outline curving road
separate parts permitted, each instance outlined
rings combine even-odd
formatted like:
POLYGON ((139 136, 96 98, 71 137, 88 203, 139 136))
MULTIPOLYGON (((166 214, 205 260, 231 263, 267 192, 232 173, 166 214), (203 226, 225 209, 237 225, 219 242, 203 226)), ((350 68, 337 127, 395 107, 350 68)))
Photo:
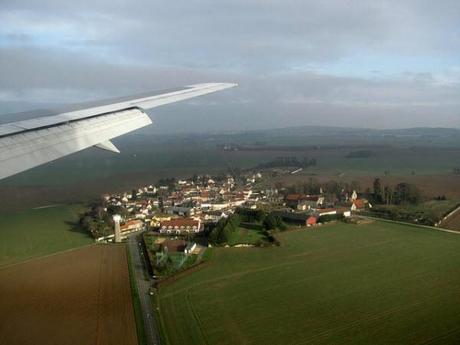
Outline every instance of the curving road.
POLYGON ((137 284, 143 318, 145 334, 148 345, 160 345, 160 340, 154 317, 153 307, 149 293, 150 288, 153 283, 153 279, 150 278, 148 274, 143 256, 141 254, 142 248, 139 246, 137 238, 140 233, 133 233, 128 236, 128 242, 129 250, 137 284))

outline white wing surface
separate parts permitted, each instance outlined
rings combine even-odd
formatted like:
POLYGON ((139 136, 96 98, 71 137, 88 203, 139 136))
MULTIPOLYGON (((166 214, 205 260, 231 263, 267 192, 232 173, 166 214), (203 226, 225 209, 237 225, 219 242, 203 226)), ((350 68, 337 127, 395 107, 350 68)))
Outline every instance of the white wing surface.
POLYGON ((120 152, 109 140, 153 123, 144 110, 167 104, 176 102, 236 86, 236 84, 222 83, 192 84, 180 89, 154 95, 145 95, 117 100, 113 100, 107 104, 93 106, 43 117, 0 125, 0 179, 4 178, 90 147, 95 146, 111 151, 120 152))

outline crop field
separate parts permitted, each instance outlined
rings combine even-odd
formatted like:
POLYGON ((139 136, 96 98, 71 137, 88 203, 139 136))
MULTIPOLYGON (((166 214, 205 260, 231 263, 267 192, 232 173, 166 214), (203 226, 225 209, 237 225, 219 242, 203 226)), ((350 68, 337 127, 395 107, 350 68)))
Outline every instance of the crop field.
POLYGON ((7 267, 0 269, 0 344, 29 344, 33 345, 48 344, 110 344, 137 345, 136 329, 132 304, 125 246, 99 246, 95 245, 7 267))
POLYGON ((445 149, 441 148, 419 149, 401 147, 367 148, 373 153, 367 158, 346 158, 354 150, 350 148, 319 148, 296 151, 261 150, 255 151, 224 151, 216 145, 216 138, 207 136, 200 140, 184 139, 170 137, 164 142, 154 137, 142 136, 133 143, 120 142, 121 154, 115 155, 95 149, 81 152, 0 181, 0 194, 7 197, 0 198, 0 209, 5 210, 15 210, 55 203, 86 202, 98 197, 103 193, 130 190, 142 185, 155 183, 159 179, 165 177, 174 177, 181 178, 203 173, 211 174, 226 173, 229 168, 252 168, 281 156, 293 156, 315 158, 318 164, 305 169, 301 174, 347 178, 352 178, 360 181, 366 177, 385 176, 385 171, 389 178, 406 177, 433 180, 433 176, 439 176, 439 183, 431 181, 425 184, 436 193, 455 193, 460 198, 460 188, 450 189, 453 185, 446 180, 459 182, 460 176, 452 174, 453 169, 458 167, 460 159, 460 148, 445 149))
POLYGON ((292 175, 284 175, 278 178, 273 179, 272 183, 281 182, 286 185, 291 185, 300 184, 308 182, 310 178, 316 179, 319 183, 324 183, 331 180, 349 183, 353 181, 358 181, 362 192, 367 188, 373 189, 373 182, 376 177, 380 178, 382 186, 395 186, 399 183, 403 182, 415 184, 422 192, 424 196, 435 198, 443 195, 452 200, 460 200, 460 175, 416 175, 384 176, 379 174, 364 176, 358 176, 349 174, 323 175, 314 175, 307 173, 292 175))
POLYGON ((90 235, 79 229, 76 225, 80 213, 84 212, 85 208, 81 205, 62 205, 58 206, 16 212, 0 213, 0 266, 6 265, 28 259, 90 244, 94 242, 90 235))
POLYGON ((459 344, 460 330, 458 323, 460 305, 460 236, 412 226, 378 222, 356 225, 340 223, 304 230, 286 232, 279 235, 281 246, 268 248, 215 248, 210 263, 202 269, 185 276, 173 283, 160 288, 159 304, 168 344, 386 344, 459 344))
POLYGON ((460 209, 457 209, 456 211, 451 214, 448 218, 441 222, 440 226, 447 229, 458 231, 460 231, 460 209))

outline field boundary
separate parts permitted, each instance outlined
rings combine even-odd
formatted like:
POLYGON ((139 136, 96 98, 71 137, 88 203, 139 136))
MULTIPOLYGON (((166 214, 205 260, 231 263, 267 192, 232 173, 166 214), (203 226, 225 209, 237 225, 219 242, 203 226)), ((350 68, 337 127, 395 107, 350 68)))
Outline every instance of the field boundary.
POLYGON ((132 301, 133 307, 137 333, 138 341, 139 345, 146 345, 147 343, 145 334, 144 323, 142 315, 139 293, 132 265, 131 256, 128 245, 125 246, 126 250, 127 260, 129 275, 131 291, 132 301))
POLYGON ((154 304, 154 312, 156 316, 156 320, 158 320, 157 325, 159 336, 162 343, 167 345, 171 343, 169 340, 168 336, 162 315, 160 301, 159 297, 159 293, 156 293, 154 297, 152 298, 154 301, 153 306, 154 304))
POLYGON ((9 268, 15 266, 46 258, 61 254, 78 250, 92 246, 97 245, 97 243, 90 243, 92 244, 88 244, 80 246, 59 251, 54 253, 37 256, 34 256, 24 260, 18 262, 1 265, 0 266, 0 270, 9 268))
POLYGON ((175 282, 183 277, 188 275, 194 272, 202 269, 208 266, 210 262, 206 261, 201 261, 201 262, 186 269, 182 271, 167 277, 163 279, 158 282, 158 286, 159 288, 167 286, 175 282))

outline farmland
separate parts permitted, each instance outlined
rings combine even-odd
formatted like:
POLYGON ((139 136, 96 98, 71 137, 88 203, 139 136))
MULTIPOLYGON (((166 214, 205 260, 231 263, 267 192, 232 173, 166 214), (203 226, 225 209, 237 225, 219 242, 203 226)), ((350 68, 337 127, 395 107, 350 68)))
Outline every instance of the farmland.
POLYGON ((216 248, 208 266, 160 289, 159 303, 168 344, 422 344, 459 344, 458 312, 460 307, 460 236, 416 227, 379 222, 362 225, 334 224, 313 229, 286 232, 279 235, 282 246, 269 248, 216 248))
POLYGON ((0 213, 0 266, 10 264, 24 260, 65 250, 90 244, 94 242, 91 237, 76 226, 79 216, 84 210, 83 205, 63 205, 53 207, 6 213, 0 213))
POLYGON ((448 218, 441 222, 440 226, 444 228, 459 231, 460 229, 460 209, 458 209, 451 214, 450 214, 448 218))
MULTIPOLYGON (((336 128, 307 128, 284 129, 233 134, 205 134, 161 135, 143 131, 114 140, 115 144, 120 147, 121 154, 115 155, 95 149, 84 151, 0 181, 0 193, 6 197, 0 198, 0 209, 5 210, 25 209, 51 203, 86 202, 98 197, 101 193, 127 190, 140 185, 153 183, 164 177, 184 177, 202 173, 226 173, 229 168, 250 168, 270 161, 280 156, 297 156, 301 159, 305 157, 317 160, 317 165, 306 168, 297 178, 307 179, 311 176, 360 181, 369 177, 383 176, 387 179, 397 181, 420 182, 422 189, 432 195, 445 194, 449 197, 460 197, 460 175, 453 174, 453 169, 457 168, 460 160, 460 143, 457 134, 435 129, 413 131, 407 130, 410 135, 401 135, 397 132, 393 133, 336 128), (226 143, 231 143, 254 146, 257 150, 224 151, 221 146, 226 143), (351 154, 360 150, 368 151, 371 155, 363 157, 351 154), (427 141, 427 132, 432 132, 427 141)), ((362 183, 363 188, 368 184, 362 183)))
POLYGON ((137 344, 136 329, 132 304, 125 246, 92 246, 87 247, 10 266, 0 269, 0 314, 2 318, 0 325, 0 344, 29 344, 33 345, 48 344, 114 344, 133 345, 137 344))

